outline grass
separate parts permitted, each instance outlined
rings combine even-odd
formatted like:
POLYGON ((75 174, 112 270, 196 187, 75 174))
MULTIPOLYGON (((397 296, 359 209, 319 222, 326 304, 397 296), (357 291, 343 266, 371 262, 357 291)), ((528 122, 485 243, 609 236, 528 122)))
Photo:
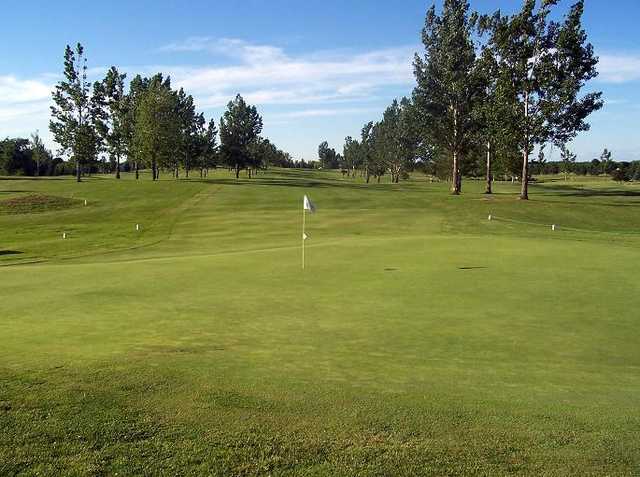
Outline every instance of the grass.
POLYGON ((547 181, 531 187, 531 202, 517 201, 517 185, 497 183, 495 197, 483 196, 481 182, 465 181, 463 197, 448 196, 445 184, 430 184, 419 177, 401 184, 365 184, 330 173, 275 170, 251 179, 234 180, 223 170, 206 180, 149 182, 95 177, 77 185, 71 179, 0 180, 0 199, 34 195, 72 198, 88 205, 41 212, 0 215, 0 475, 8 475, 454 475, 636 475, 640 470, 640 363, 639 328, 640 186, 600 181, 547 181), (309 194, 320 210, 308 219, 307 271, 300 271, 300 210, 303 193, 309 194))

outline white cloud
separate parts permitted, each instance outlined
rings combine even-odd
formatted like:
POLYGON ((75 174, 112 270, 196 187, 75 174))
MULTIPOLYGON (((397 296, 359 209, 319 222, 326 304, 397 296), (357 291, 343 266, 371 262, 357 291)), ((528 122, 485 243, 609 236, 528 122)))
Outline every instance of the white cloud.
POLYGON ((184 67, 156 67, 172 76, 174 84, 183 87, 196 97, 201 107, 208 108, 221 107, 238 92, 257 105, 276 104, 306 104, 324 102, 367 101, 388 86, 409 88, 413 82, 412 65, 413 47, 391 48, 362 53, 324 52, 309 55, 293 56, 286 54, 283 49, 268 45, 256 45, 235 39, 215 39, 199 37, 164 46, 159 50, 166 53, 201 52, 211 55, 211 65, 184 67), (219 65, 214 61, 220 57, 231 60, 232 64, 219 65))
POLYGON ((22 79, 12 75, 0 76, 0 138, 11 136, 17 136, 28 137, 30 133, 39 130, 48 146, 54 147, 48 132, 49 110, 51 99, 51 93, 53 86, 46 79, 22 79))
MULTIPOLYGON (((399 93, 408 94, 413 84, 412 59, 417 47, 411 46, 365 51, 323 51, 294 56, 278 46, 251 43, 236 39, 214 39, 206 37, 195 37, 164 46, 158 50, 159 54, 167 56, 170 64, 151 64, 120 67, 131 78, 134 74, 151 75, 159 71, 171 76, 174 87, 182 87, 196 99, 198 107, 215 115, 239 92, 253 105, 278 107, 278 112, 265 112, 265 125, 297 121, 307 118, 369 113, 373 116, 382 113, 385 104, 399 93), (198 64, 188 64, 194 54, 200 55, 198 64)), ((62 76, 58 73, 44 72, 36 78, 21 78, 12 75, 0 76, 0 136, 15 135, 26 136, 38 128, 53 149, 48 131, 49 111, 53 86, 62 76)), ((99 65, 88 70, 93 81, 104 75, 106 67, 99 65)))
POLYGON ((323 108, 319 109, 309 109, 293 111, 282 113, 271 114, 269 117, 277 120, 316 117, 322 117, 346 115, 366 114, 374 114, 380 111, 373 108, 323 108))
POLYGON ((13 76, 0 76, 0 104, 15 104, 34 101, 45 100, 49 98, 51 94, 51 86, 41 81, 35 80, 21 80, 13 76))
POLYGON ((599 81, 618 84, 640 80, 640 54, 604 54, 600 56, 600 60, 597 68, 600 74, 598 78, 599 81))

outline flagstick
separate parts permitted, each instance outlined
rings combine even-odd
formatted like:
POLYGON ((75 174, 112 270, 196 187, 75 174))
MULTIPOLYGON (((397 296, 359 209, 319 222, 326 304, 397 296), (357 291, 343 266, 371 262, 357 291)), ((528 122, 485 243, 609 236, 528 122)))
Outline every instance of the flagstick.
POLYGON ((303 211, 302 232, 302 268, 304 271, 305 267, 305 234, 306 210, 303 204, 303 211))

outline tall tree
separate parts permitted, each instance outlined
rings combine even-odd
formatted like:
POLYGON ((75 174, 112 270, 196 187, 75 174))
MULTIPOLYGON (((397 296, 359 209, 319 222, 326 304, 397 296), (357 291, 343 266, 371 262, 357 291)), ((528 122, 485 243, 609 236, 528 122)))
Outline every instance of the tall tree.
POLYGON ((177 97, 171 90, 168 82, 164 82, 157 77, 149 83, 147 90, 143 93, 137 108, 134 138, 136 161, 143 157, 148 162, 152 169, 152 177, 154 181, 159 179, 159 170, 161 166, 169 167, 174 164, 176 151, 180 140, 180 125, 176 115, 177 105, 177 97))
POLYGON ((427 12, 422 38, 425 49, 424 57, 415 54, 414 68, 417 84, 414 93, 414 102, 418 110, 423 133, 429 136, 430 142, 448 151, 452 158, 452 194, 461 193, 461 162, 476 127, 473 111, 482 90, 482 85, 475 67, 476 56, 474 44, 472 40, 472 31, 475 25, 476 15, 469 14, 469 3, 465 0, 445 0, 441 15, 436 14, 434 5, 427 12))
POLYGON ((568 176, 571 171, 572 173, 572 168, 574 163, 576 162, 577 156, 569 150, 567 146, 563 144, 561 147, 561 159, 563 167, 563 171, 565 176, 565 181, 568 181, 568 176))
POLYGON ((236 178, 239 178, 240 170, 252 164, 252 148, 261 133, 263 125, 262 119, 255 106, 251 106, 246 103, 239 93, 234 100, 228 103, 227 109, 220 121, 220 138, 221 144, 220 149, 223 157, 227 164, 235 169, 236 178))
POLYGON ((412 167, 415 157, 415 150, 417 142, 414 138, 410 113, 411 103, 406 97, 399 102, 396 100, 385 110, 382 121, 377 124, 377 132, 375 146, 375 152, 381 164, 391 175, 392 182, 398 183, 401 176, 412 167))
POLYGON ((355 171, 360 167, 362 160, 362 149, 361 145, 358 140, 354 140, 350 135, 345 138, 345 143, 343 147, 343 156, 347 167, 350 171, 352 177, 355 177, 355 171))
POLYGON ((48 159, 49 154, 45 147, 41 137, 40 138, 39 131, 34 132, 36 133, 31 134, 31 141, 32 159, 35 164, 35 175, 36 177, 40 175, 40 169, 43 162, 48 159))
MULTIPOLYGON (((208 169, 215 166, 217 154, 217 129, 214 121, 212 118, 208 124, 198 121, 195 136, 197 145, 195 155, 200 172, 200 177, 202 178, 208 176, 208 169)), ((204 118, 202 115, 202 119, 204 122, 204 118)))
POLYGON ((177 179, 179 172, 179 164, 182 163, 185 171, 185 176, 188 178, 191 167, 191 160, 198 146, 197 142, 197 129, 205 124, 204 116, 196 114, 194 99, 191 95, 187 95, 181 87, 177 92, 176 107, 176 115, 179 122, 180 140, 179 145, 179 149, 176 153, 175 170, 174 172, 177 179))
POLYGON ((323 141, 318 148, 318 157, 321 164, 323 168, 328 169, 333 169, 338 167, 337 155, 335 150, 329 146, 328 141, 323 141))
POLYGON ((132 160, 136 180, 139 180, 139 168, 143 159, 136 155, 135 139, 136 123, 137 113, 144 94, 148 90, 149 83, 149 79, 143 79, 141 75, 136 75, 132 80, 130 84, 128 98, 129 107, 126 121, 127 127, 125 128, 128 160, 131 164, 132 160))
POLYGON ((517 107, 517 120, 514 125, 518 133, 518 143, 522 157, 522 184, 520 198, 524 200, 528 199, 529 157, 537 145, 552 142, 559 145, 569 142, 578 132, 590 129, 586 119, 590 113, 602 107, 601 93, 596 92, 578 96, 586 82, 597 75, 596 67, 598 60, 594 54, 592 45, 587 42, 587 38, 581 22, 585 3, 580 0, 571 7, 562 24, 549 20, 553 8, 559 0, 525 0, 520 13, 504 17, 497 13, 492 18, 492 44, 498 54, 501 74, 500 79, 505 88, 510 88, 512 99, 517 107))
POLYGON ((53 100, 54 104, 51 108, 52 117, 49 126, 56 142, 60 147, 59 154, 64 155, 68 154, 75 161, 77 182, 81 182, 81 164, 88 162, 96 156, 99 148, 99 140, 95 127, 95 110, 90 93, 90 84, 87 79, 87 62, 82 44, 78 43, 74 50, 67 44, 64 56, 64 79, 57 84, 53 92, 53 100))
POLYGON ((361 131, 360 150, 361 148, 362 166, 364 170, 366 183, 370 183, 370 178, 373 174, 375 169, 374 164, 373 145, 375 141, 374 138, 374 122, 368 122, 363 127, 361 131))
POLYGON ((115 166, 116 179, 120 179, 120 161, 123 156, 127 155, 129 131, 131 124, 129 117, 130 113, 130 102, 125 90, 124 81, 127 75, 119 73, 116 67, 112 66, 102 81, 94 83, 94 95, 97 105, 97 130, 105 144, 110 157, 115 166))
MULTIPOLYGON (((487 43, 482 46, 482 50, 477 60, 477 66, 483 86, 478 104, 474 111, 477 119, 477 135, 479 143, 484 144, 485 150, 485 194, 493 194, 493 175, 496 158, 501 151, 503 159, 508 155, 507 151, 517 137, 512 125, 516 119, 514 105, 509 94, 509 90, 505 90, 503 83, 499 81, 500 73, 497 53, 491 43, 487 43)), ((480 24, 480 34, 485 33, 487 29, 486 16, 480 24)))

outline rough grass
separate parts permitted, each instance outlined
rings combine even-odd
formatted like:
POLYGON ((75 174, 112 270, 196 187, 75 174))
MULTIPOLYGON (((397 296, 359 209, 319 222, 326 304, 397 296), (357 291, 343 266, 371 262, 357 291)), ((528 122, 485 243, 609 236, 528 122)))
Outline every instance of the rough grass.
POLYGON ((495 197, 485 198, 481 184, 467 180, 463 197, 449 197, 445 184, 430 184, 418 177, 401 185, 364 183, 325 173, 277 170, 238 182, 222 171, 207 180, 137 182, 96 177, 79 185, 69 181, 0 181, 0 195, 31 193, 88 198, 88 207, 0 217, 0 250, 21 252, 0 257, 0 475, 633 475, 640 470, 640 357, 638 317, 639 298, 640 188, 608 182, 553 182, 532 186, 530 203, 517 201, 517 186, 497 183, 495 197), (303 193, 309 193, 320 210, 308 219, 307 271, 300 271, 300 206, 303 193), (62 230, 72 231, 64 242, 57 233, 62 230))
POLYGON ((21 196, 0 200, 0 214, 28 214, 54 211, 78 206, 82 205, 82 201, 65 197, 61 197, 42 194, 28 194, 21 196))

